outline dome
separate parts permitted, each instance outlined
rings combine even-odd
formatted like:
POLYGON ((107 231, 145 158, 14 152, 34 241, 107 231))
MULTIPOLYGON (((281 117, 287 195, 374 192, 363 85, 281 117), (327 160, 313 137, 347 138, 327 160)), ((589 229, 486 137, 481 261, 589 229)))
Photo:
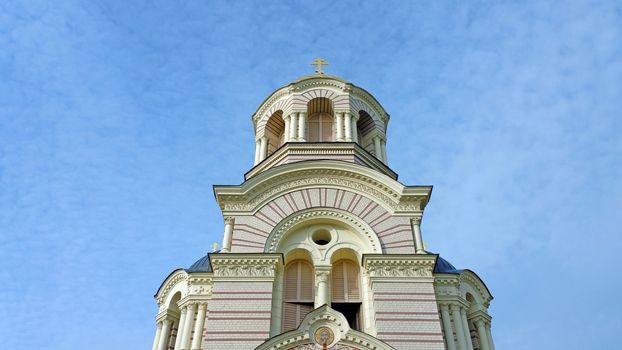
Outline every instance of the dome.
POLYGON ((451 263, 443 258, 439 255, 434 269, 434 273, 461 273, 463 270, 456 269, 451 263))
MULTIPOLYGON (((187 270, 185 271, 190 273, 195 272, 212 272, 212 269, 209 258, 209 254, 206 254, 206 255, 202 257, 192 264, 187 270)), ((220 252, 220 250, 213 252, 216 253, 220 252)))

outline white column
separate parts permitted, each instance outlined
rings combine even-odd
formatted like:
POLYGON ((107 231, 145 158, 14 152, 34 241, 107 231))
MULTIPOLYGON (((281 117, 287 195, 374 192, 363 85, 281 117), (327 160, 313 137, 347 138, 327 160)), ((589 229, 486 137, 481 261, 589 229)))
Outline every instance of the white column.
POLYGON ((160 336, 158 350, 167 350, 169 340, 169 336, 171 324, 171 322, 169 319, 165 319, 161 322, 163 323, 162 330, 162 332, 160 336))
POLYGON ((284 129, 284 142, 288 142, 290 139, 290 116, 288 115, 284 117, 285 124, 284 129))
POLYGON ((282 312, 283 296, 283 272, 281 269, 276 275, 275 279, 273 283, 272 312, 272 316, 270 324, 270 337, 273 337, 281 333, 282 312))
POLYGON ((384 140, 381 140, 381 151, 383 162, 386 164, 388 164, 387 160, 386 149, 386 140, 382 139, 384 140))
POLYGON ((382 153, 380 141, 380 137, 378 136, 374 136, 373 140, 374 144, 374 151, 376 158, 380 160, 381 161, 383 161, 382 157, 382 153))
POLYGON ((336 115, 336 141, 343 141, 343 113, 335 113, 336 115))
POLYGON ((196 306, 196 305, 192 303, 187 306, 187 313, 184 326, 184 331, 182 335, 181 350, 188 350, 190 346, 190 342, 191 334, 196 306))
POLYGON ((158 350, 159 343, 159 339, 161 335, 162 331, 162 322, 157 322, 156 327, 156 332, 153 345, 152 348, 152 350, 158 350))
POLYGON ((298 135, 298 140, 301 141, 305 141, 306 125, 306 112, 299 112, 298 135))
POLYGON ((255 156, 254 165, 257 165, 260 161, 260 152, 261 148, 260 144, 260 140, 256 140, 255 156))
POLYGON ((374 325, 374 314, 372 308, 370 295, 369 290, 370 290, 368 273, 362 269, 361 273, 360 280, 362 303, 363 309, 364 328, 364 332, 374 336, 377 334, 374 325))
POLYGON ((453 331, 451 324, 451 321, 448 308, 448 305, 444 304, 440 304, 441 312, 441 316, 448 350, 456 350, 456 348, 453 331))
POLYGON ((267 153, 267 139, 265 136, 260 139, 260 153, 259 162, 263 161, 266 157, 267 153))
POLYGON ((495 350, 494 344, 491 332, 491 325, 489 321, 487 324, 486 322, 486 332, 488 339, 490 350, 495 350))
POLYGON ((294 112, 290 114, 290 141, 297 141, 298 129, 298 124, 297 126, 298 118, 298 113, 294 112))
POLYGON ((465 308, 461 307, 460 312, 464 329, 467 345, 468 350, 473 350, 473 347, 472 340, 468 323, 468 321, 465 308))
POLYGON ((416 254, 425 254, 426 252, 425 253, 422 237, 420 226, 422 218, 420 217, 415 217, 411 219, 411 221, 413 232, 413 236, 415 243, 415 250, 416 254))
POLYGON ((475 325, 476 325, 479 337, 480 349, 483 350, 491 350, 489 346, 489 343, 487 337, 484 321, 480 319, 479 319, 475 321, 475 325))
POLYGON ((352 121, 351 123, 352 131, 351 129, 352 141, 354 142, 358 142, 358 130, 357 125, 358 119, 359 119, 357 115, 351 114, 352 121))
POLYGON ((344 113, 344 126, 345 134, 344 138, 346 142, 352 142, 352 132, 351 119, 351 115, 349 112, 345 112, 347 113, 344 113))
POLYGON ((318 267, 315 275, 317 283, 317 291, 315 301, 315 309, 325 304, 330 305, 328 297, 329 293, 328 288, 328 280, 330 273, 330 269, 322 269, 318 267))
POLYGON ((231 250, 232 238, 234 222, 234 218, 232 217, 225 217, 224 220, 225 225, 224 228, 224 235, 222 247, 221 251, 224 253, 229 253, 231 250))
POLYGON ((191 350, 200 350, 204 323, 206 314, 207 304, 202 303, 199 305, 197 319, 195 323, 194 332, 194 337, 192 343, 191 350))
POLYGON ((185 306, 180 309, 181 313, 181 314, 178 327, 176 339, 174 347, 174 350, 180 350, 181 346, 182 336, 184 329, 186 314, 187 310, 185 306))
POLYGON ((468 350, 465 339, 464 328, 462 324, 462 318, 459 310, 459 306, 455 304, 451 304, 450 307, 451 313, 456 331, 457 335, 458 345, 458 350, 468 350))

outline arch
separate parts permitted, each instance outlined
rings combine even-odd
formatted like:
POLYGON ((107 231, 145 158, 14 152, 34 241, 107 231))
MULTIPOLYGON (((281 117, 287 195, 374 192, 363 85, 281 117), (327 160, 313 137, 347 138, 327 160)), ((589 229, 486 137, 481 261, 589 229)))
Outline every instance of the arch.
POLYGON ((339 222, 353 229, 352 231, 361 235, 362 239, 366 242, 371 253, 382 253, 382 247, 379 239, 372 228, 364 221, 350 213, 343 210, 330 208, 323 208, 320 210, 313 208, 296 212, 282 220, 276 225, 270 233, 265 243, 264 252, 271 253, 275 253, 281 245, 280 243, 287 233, 292 231, 297 227, 310 224, 310 220, 319 219, 339 222))
POLYGON ((285 132, 285 123, 283 117, 283 110, 278 110, 269 117, 265 126, 264 134, 267 139, 267 155, 271 154, 279 148, 285 142, 284 138, 285 132))
POLYGON ((373 154, 374 150, 373 137, 376 133, 375 134, 376 127, 370 115, 364 110, 358 111, 359 117, 357 124, 357 130, 358 142, 361 146, 369 152, 373 154))
POLYGON ((331 142, 335 140, 334 133, 334 112, 333 103, 328 97, 317 97, 310 100, 307 104, 307 122, 305 139, 309 142, 331 142))

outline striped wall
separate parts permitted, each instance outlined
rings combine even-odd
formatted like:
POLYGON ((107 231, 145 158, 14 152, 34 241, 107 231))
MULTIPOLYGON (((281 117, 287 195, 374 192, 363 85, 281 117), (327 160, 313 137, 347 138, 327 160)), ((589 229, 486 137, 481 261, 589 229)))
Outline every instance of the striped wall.
POLYGON ((437 303, 432 282, 393 282, 375 281, 373 285, 373 300, 375 311, 375 317, 377 333, 377 337, 397 349, 445 350, 445 348, 437 303))
POLYGON ((292 214, 309 208, 337 208, 353 214, 369 225, 378 236, 384 253, 402 254, 407 253, 414 253, 414 244, 409 217, 394 217, 380 205, 367 197, 346 190, 327 188, 312 188, 299 190, 285 194, 267 203, 252 216, 237 216, 235 220, 231 252, 239 253, 263 252, 267 238, 277 224, 292 214))
POLYGON ((253 349, 265 341, 269 337, 272 299, 272 282, 266 281, 217 281, 214 285, 205 326, 205 330, 202 349, 253 349))

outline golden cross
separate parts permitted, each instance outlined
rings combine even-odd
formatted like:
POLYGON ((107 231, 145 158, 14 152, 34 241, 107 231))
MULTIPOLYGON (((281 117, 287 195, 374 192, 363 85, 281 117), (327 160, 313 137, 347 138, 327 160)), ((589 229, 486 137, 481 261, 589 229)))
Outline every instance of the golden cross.
POLYGON ((317 58, 310 64, 312 65, 316 65, 317 67, 315 70, 316 73, 320 75, 325 73, 322 70, 322 66, 329 65, 328 62, 321 58, 317 58))
POLYGON ((218 248, 218 243, 214 242, 212 245, 212 249, 214 253, 218 248))

